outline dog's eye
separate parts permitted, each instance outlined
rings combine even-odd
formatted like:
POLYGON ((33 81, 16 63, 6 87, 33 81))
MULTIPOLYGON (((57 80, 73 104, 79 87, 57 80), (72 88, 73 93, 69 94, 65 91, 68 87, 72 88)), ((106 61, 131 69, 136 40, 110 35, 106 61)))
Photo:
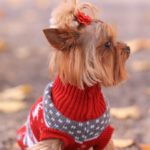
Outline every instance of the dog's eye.
POLYGON ((106 47, 104 48, 111 48, 112 44, 109 40, 108 42, 106 42, 104 46, 106 47))

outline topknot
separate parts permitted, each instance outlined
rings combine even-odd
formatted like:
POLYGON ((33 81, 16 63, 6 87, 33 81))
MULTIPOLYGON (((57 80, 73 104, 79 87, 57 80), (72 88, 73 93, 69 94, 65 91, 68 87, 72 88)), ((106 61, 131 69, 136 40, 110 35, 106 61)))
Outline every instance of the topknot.
POLYGON ((98 11, 96 7, 93 4, 85 2, 85 3, 78 4, 78 2, 77 0, 73 0, 68 2, 67 0, 64 0, 63 3, 60 4, 52 13, 50 20, 50 28, 78 28, 80 25, 80 21, 79 23, 76 17, 76 14, 79 12, 84 13, 89 16, 92 20, 94 20, 98 19, 98 11))

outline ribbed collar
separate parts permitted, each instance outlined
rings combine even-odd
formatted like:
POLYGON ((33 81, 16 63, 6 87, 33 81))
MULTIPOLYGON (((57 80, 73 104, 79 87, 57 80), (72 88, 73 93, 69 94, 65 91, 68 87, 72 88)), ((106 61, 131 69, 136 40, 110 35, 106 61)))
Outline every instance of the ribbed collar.
POLYGON ((63 115, 73 120, 80 121, 85 121, 95 119, 101 116, 106 110, 106 106, 99 84, 97 84, 91 87, 85 87, 85 89, 83 90, 69 84, 65 84, 65 86, 61 81, 59 77, 58 76, 54 82, 52 90, 52 99, 55 106, 63 115))

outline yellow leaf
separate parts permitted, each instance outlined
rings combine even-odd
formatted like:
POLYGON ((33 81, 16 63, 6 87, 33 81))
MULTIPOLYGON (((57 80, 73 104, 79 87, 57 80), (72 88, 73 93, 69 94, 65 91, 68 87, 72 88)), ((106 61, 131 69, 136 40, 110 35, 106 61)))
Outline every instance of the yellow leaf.
POLYGON ((150 61, 137 61, 132 64, 132 68, 137 71, 145 71, 150 70, 150 61))
POLYGON ((132 146, 134 144, 134 140, 130 139, 114 139, 113 142, 114 142, 114 146, 118 148, 126 148, 132 146))
POLYGON ((0 19, 4 17, 5 16, 5 12, 4 11, 0 9, 0 19))
POLYGON ((146 94, 150 95, 150 87, 145 90, 146 94))
POLYGON ((129 41, 126 43, 130 46, 132 54, 133 53, 139 51, 137 50, 146 49, 150 49, 150 39, 135 39, 130 41, 129 41))
MULTIPOLYGON (((30 56, 30 52, 28 48, 29 47, 21 47, 18 49, 16 49, 15 54, 19 59, 25 59, 29 57, 30 56)), ((33 19, 32 18, 32 20, 33 20, 33 19)))
POLYGON ((135 40, 128 41, 127 43, 130 47, 132 53, 133 53, 139 50, 140 49, 139 40, 135 39, 135 40))
POLYGON ((140 117, 140 112, 138 107, 136 106, 133 106, 129 107, 117 108, 113 108, 110 110, 110 114, 114 117, 118 119, 123 119, 132 118, 136 119, 140 117))
POLYGON ((141 150, 150 150, 150 144, 140 144, 140 146, 141 150))
POLYGON ((17 112, 25 108, 26 108, 26 104, 24 102, 16 101, 0 101, 0 112, 9 113, 17 112))
POLYGON ((0 98, 1 102, 3 99, 3 101, 10 100, 16 100, 14 101, 19 100, 24 100, 25 99, 27 95, 31 93, 32 89, 30 85, 22 85, 17 87, 16 87, 4 90, 4 91, 0 93, 0 98))
POLYGON ((6 50, 6 43, 2 40, 0 40, 0 52, 2 52, 6 50))

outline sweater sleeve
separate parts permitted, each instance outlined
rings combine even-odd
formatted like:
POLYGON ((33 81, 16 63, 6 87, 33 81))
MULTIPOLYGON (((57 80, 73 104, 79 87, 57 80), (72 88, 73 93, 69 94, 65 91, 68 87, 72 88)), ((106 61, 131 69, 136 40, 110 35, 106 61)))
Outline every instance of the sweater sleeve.
POLYGON ((65 144, 63 145, 68 145, 74 142, 74 139, 70 136, 69 135, 58 130, 53 129, 47 126, 44 118, 43 108, 44 110, 43 103, 43 98, 41 97, 32 107, 30 113, 30 117, 29 121, 31 128, 32 131, 35 138, 36 138, 37 142, 42 141, 48 139, 59 139, 65 144))
POLYGON ((40 110, 42 110, 42 104, 41 106, 42 98, 38 99, 35 103, 36 104, 33 104, 28 115, 28 116, 26 123, 17 131, 17 141, 22 150, 23 150, 27 147, 29 147, 35 144, 39 141, 39 134, 40 132, 38 127, 39 123, 38 119, 39 119, 40 110))

